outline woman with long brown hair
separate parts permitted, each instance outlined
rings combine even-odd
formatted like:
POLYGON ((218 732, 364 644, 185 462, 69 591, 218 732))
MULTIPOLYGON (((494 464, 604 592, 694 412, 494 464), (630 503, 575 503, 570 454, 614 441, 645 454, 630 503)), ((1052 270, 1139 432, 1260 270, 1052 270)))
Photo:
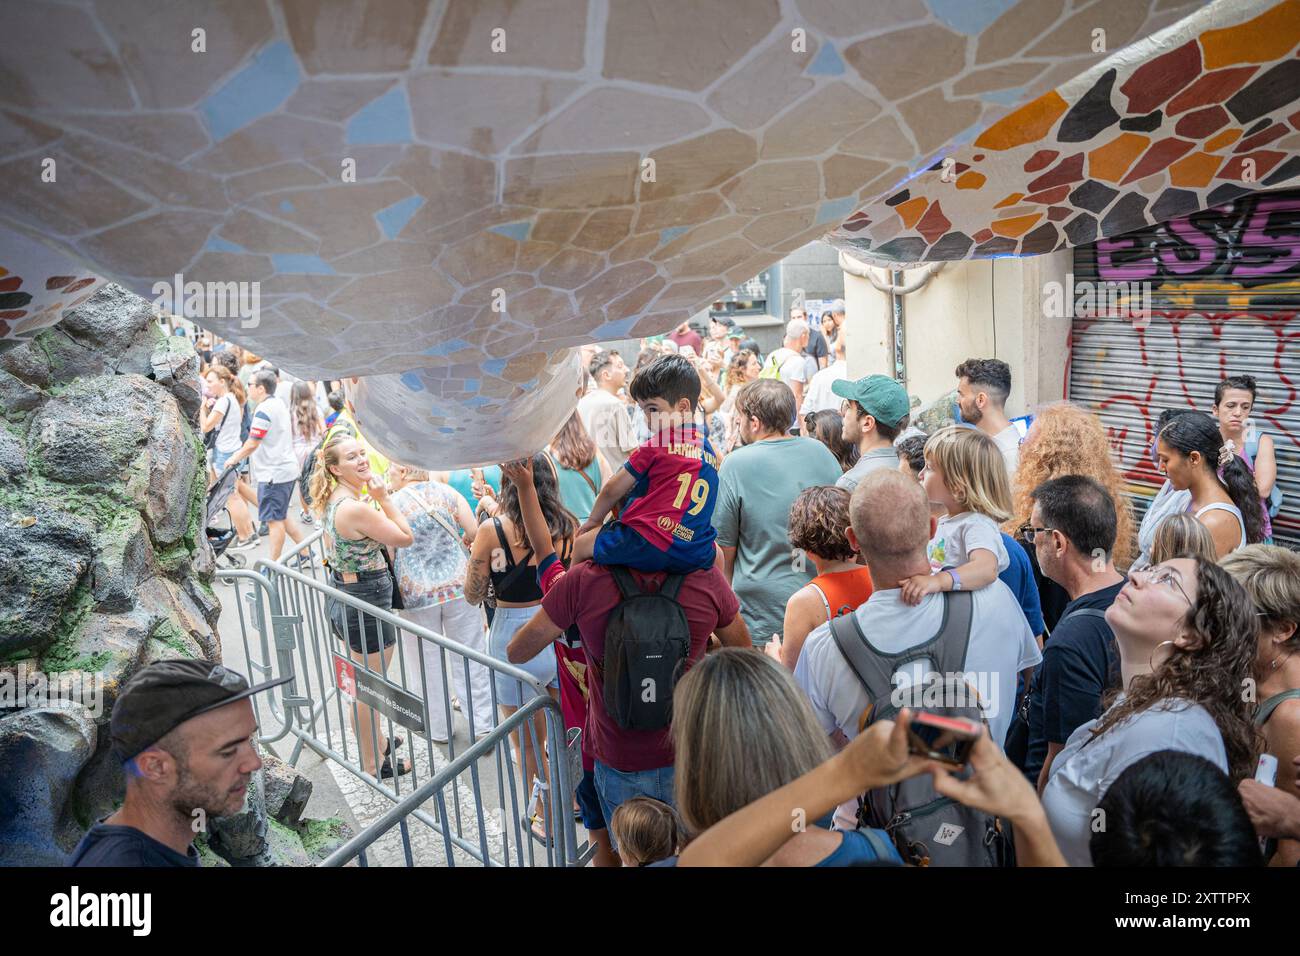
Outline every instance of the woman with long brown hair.
MULTIPOLYGON (((1019 463, 1013 479, 1013 515, 1002 527, 1013 536, 1029 522, 1034 503, 1032 492, 1046 481, 1067 475, 1080 475, 1091 478, 1107 490, 1114 504, 1117 518, 1116 541, 1112 555, 1115 566, 1122 574, 1129 569, 1135 554, 1135 525, 1130 502, 1124 491, 1124 480, 1113 460, 1105 429, 1098 417, 1080 406, 1069 403, 1056 403, 1042 408, 1037 415, 1020 450, 1019 463)), ((1017 539, 1029 556, 1040 598, 1043 619, 1048 630, 1054 628, 1070 598, 1061 586, 1043 576, 1037 562, 1036 548, 1017 539)))
POLYGON ((575 411, 552 441, 547 454, 555 468, 561 501, 581 522, 585 522, 591 511, 600 488, 609 476, 609 469, 602 456, 597 453, 597 446, 584 427, 579 413, 575 411))
POLYGON ((1253 723, 1255 705, 1244 691, 1255 672, 1258 626, 1255 608, 1246 592, 1225 570, 1203 559, 1179 558, 1133 573, 1105 615, 1117 641, 1122 687, 1099 718, 1079 726, 1054 762, 1041 798, 1053 833, 1070 865, 1090 864, 1089 842, 1095 827, 1094 810, 1111 784, 1126 768, 1152 752, 1171 749, 1204 757, 1236 782, 1252 776, 1262 740, 1253 723))
MULTIPOLYGON (((463 597, 471 606, 484 603, 490 582, 495 595, 495 609, 488 635, 489 655, 507 663, 506 648, 514 635, 538 613, 543 596, 537 574, 538 558, 527 538, 517 486, 504 465, 499 510, 480 529, 473 541, 463 597)), ((567 563, 579 523, 562 501, 556 473, 545 453, 532 457, 532 483, 553 542, 562 562, 567 563)), ((546 727, 544 714, 538 710, 532 719, 532 736, 518 730, 511 735, 518 761, 537 790, 547 790, 549 776, 545 758, 546 727), (544 754, 540 764, 535 754, 544 754)), ((507 719, 536 694, 519 680, 498 673, 493 676, 501 719, 507 719)), ((526 671, 554 697, 559 697, 558 666, 554 647, 548 644, 544 650, 517 666, 526 671)), ((549 821, 543 821, 543 829, 533 831, 541 839, 549 832, 549 821)), ((550 802, 542 798, 543 816, 550 802)))
MULTIPOLYGON (((242 446, 241 427, 245 396, 240 382, 225 365, 213 364, 205 371, 204 380, 211 397, 204 402, 202 425, 205 436, 215 430, 216 435, 211 448, 211 480, 215 481, 225 469, 227 461, 242 446)), ((237 539, 231 546, 232 550, 250 547, 258 540, 245 498, 237 491, 227 499, 227 508, 237 533, 237 539)), ((236 484, 246 484, 241 476, 236 484)))

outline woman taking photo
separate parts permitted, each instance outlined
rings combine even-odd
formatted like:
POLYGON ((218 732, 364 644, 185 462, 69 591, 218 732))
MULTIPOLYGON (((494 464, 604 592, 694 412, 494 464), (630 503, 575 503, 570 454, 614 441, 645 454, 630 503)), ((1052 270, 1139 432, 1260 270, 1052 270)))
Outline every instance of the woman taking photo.
MULTIPOLYGON (((1295 774, 1287 769, 1299 766, 1295 762, 1300 753, 1300 636, 1296 633, 1300 618, 1300 555, 1278 546, 1256 544, 1236 551, 1222 560, 1221 566, 1243 586, 1253 602, 1259 620, 1259 641, 1255 667, 1258 707, 1255 721, 1265 737, 1264 750, 1277 758, 1279 766, 1276 779, 1276 787, 1299 798, 1300 788, 1295 774)), ((1300 863, 1300 840, 1281 840, 1269 865, 1293 867, 1300 863)))
POLYGON ((1125 769, 1151 752, 1172 749, 1204 757, 1237 782, 1253 775, 1260 742, 1253 723, 1254 706, 1242 691, 1253 677, 1258 648, 1255 610, 1244 590, 1223 569, 1202 559, 1178 558, 1129 575, 1129 581, 1104 615, 1114 634, 1119 652, 1122 689, 1099 718, 1079 726, 1053 763, 1042 800, 1053 835, 1071 866, 1090 865, 1089 843, 1095 826, 1094 810, 1107 790, 1125 769))
MULTIPOLYGON (((373 475, 365 447, 345 430, 333 431, 319 453, 310 484, 311 502, 318 518, 323 519, 324 542, 332 587, 384 610, 392 610, 393 580, 384 552, 385 547, 404 548, 415 542, 406 518, 394 504, 383 481, 373 475)), ((334 635, 348 643, 350 657, 374 674, 385 675, 396 639, 395 627, 346 604, 327 597, 326 608, 334 635)), ((384 778, 411 772, 410 761, 392 762, 390 742, 384 737, 374 709, 358 702, 352 706, 352 719, 364 772, 384 778)))
MULTIPOLYGON (((514 634, 538 612, 543 595, 536 575, 537 557, 527 541, 516 485, 504 473, 498 509, 488 522, 484 522, 474 540, 465 587, 465 600, 472 605, 483 604, 490 583, 495 595, 495 609, 488 637, 489 654, 501 662, 508 662, 506 648, 514 634)), ((579 521, 563 504, 555 473, 546 454, 533 457, 533 481, 543 515, 562 562, 567 564, 579 521)), ((518 731, 512 734, 517 760, 524 768, 528 779, 537 781, 542 790, 547 788, 548 772, 545 765, 546 727, 544 714, 539 711, 533 716, 531 736, 518 731), (538 766, 537 753, 543 754, 542 765, 538 766)), ((493 676, 502 720, 507 719, 534 694, 517 680, 498 673, 493 676)), ((558 700, 557 658, 552 643, 536 656, 518 666, 528 672, 558 700)), ((550 802, 542 799, 543 808, 550 802)), ((535 831, 540 838, 546 833, 535 831)))
MULTIPOLYGON (((674 800, 687 832, 697 836, 730 816, 812 771, 832 756, 831 742, 791 675, 757 649, 726 648, 706 655, 683 677, 674 691, 671 729, 675 752, 674 800)), ((791 827, 791 814, 785 811, 773 846, 762 846, 761 840, 717 841, 736 858, 720 860, 707 853, 685 853, 681 862, 713 864, 838 867, 880 862, 901 865, 901 857, 883 831, 861 832, 832 831, 809 817, 804 828, 791 827)), ((903 749, 893 766, 879 768, 880 781, 864 780, 863 790, 894 782, 924 770, 924 761, 907 757, 905 739, 900 732, 897 742, 903 749)), ((894 726, 883 721, 858 738, 864 743, 850 746, 856 753, 889 739, 894 726)))
POLYGON ((1191 494, 1189 510, 1211 531, 1219 558, 1247 544, 1261 542, 1263 537, 1259 495, 1253 476, 1242 459, 1235 455, 1231 446, 1223 442, 1216 421, 1203 413, 1177 415, 1161 432, 1157 441, 1157 461, 1175 490, 1188 490, 1191 494))
POLYGON ((726 424, 725 452, 729 452, 740 444, 739 426, 735 419, 736 399, 741 388, 759 377, 762 367, 754 352, 743 348, 733 356, 724 376, 725 399, 718 411, 726 424))

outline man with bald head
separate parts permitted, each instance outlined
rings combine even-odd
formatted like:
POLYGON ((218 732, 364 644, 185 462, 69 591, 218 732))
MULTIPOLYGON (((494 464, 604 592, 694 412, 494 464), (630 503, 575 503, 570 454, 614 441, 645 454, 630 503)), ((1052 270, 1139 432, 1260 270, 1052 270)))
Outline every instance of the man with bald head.
POLYGON ((250 778, 262 765, 254 739, 258 727, 249 697, 293 679, 286 677, 251 687, 241 675, 211 661, 178 659, 155 662, 141 669, 126 684, 113 707, 110 723, 110 744, 126 775, 126 797, 121 809, 96 823, 83 837, 68 864, 77 867, 198 867, 200 859, 191 841, 207 828, 208 818, 231 815, 242 808, 250 778))
MULTIPOLYGON (((851 495, 849 539, 865 558, 875 591, 854 613, 857 637, 872 655, 899 655, 938 636, 945 622, 945 597, 940 593, 929 594, 915 607, 902 602, 899 584, 912 575, 932 573, 926 551, 929 538, 929 504, 919 483, 894 469, 869 472, 851 495)), ((965 681, 977 691, 994 740, 1002 746, 1014 709, 1017 674, 1041 661, 1041 654, 1014 594, 998 579, 989 586, 971 592, 973 605, 964 669, 965 681)), ((810 633, 798 659, 794 675, 826 732, 840 744, 858 735, 860 719, 871 703, 865 688, 835 642, 828 622, 810 633)), ((853 829, 857 801, 850 801, 836 812, 836 828, 853 829)), ((924 668, 909 674, 912 681, 922 681, 924 668)), ((893 672, 895 665, 881 658, 882 664, 893 672)))

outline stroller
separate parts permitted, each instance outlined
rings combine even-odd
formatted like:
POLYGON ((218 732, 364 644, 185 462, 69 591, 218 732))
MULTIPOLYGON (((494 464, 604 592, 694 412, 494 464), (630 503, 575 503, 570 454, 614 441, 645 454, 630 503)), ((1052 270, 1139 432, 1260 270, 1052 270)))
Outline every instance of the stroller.
POLYGON ((233 553, 225 556, 225 552, 236 536, 236 531, 226 507, 230 497, 235 492, 240 473, 234 468, 226 468, 208 491, 205 518, 205 534, 219 564, 223 557, 228 566, 234 568, 245 568, 247 563, 243 554, 233 553), (214 527, 214 518, 224 511, 226 515, 226 528, 214 527))

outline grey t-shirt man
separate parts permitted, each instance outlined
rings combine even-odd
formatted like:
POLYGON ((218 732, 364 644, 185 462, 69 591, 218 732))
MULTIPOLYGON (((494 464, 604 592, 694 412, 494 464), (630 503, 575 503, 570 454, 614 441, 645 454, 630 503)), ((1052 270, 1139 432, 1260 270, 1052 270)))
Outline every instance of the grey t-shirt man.
POLYGON ((731 584, 740 600, 740 610, 755 646, 762 646, 782 631, 786 603, 796 590, 806 585, 817 574, 810 558, 795 556, 788 537, 789 510, 798 494, 807 487, 833 485, 840 476, 840 465, 823 443, 810 438, 794 437, 759 441, 733 451, 723 461, 719 474, 719 497, 712 517, 719 546, 737 548, 731 584))
POLYGON ((861 456, 851 469, 843 474, 836 482, 837 486, 852 492, 863 479, 872 471, 883 468, 898 468, 898 455, 893 446, 874 449, 861 456))

